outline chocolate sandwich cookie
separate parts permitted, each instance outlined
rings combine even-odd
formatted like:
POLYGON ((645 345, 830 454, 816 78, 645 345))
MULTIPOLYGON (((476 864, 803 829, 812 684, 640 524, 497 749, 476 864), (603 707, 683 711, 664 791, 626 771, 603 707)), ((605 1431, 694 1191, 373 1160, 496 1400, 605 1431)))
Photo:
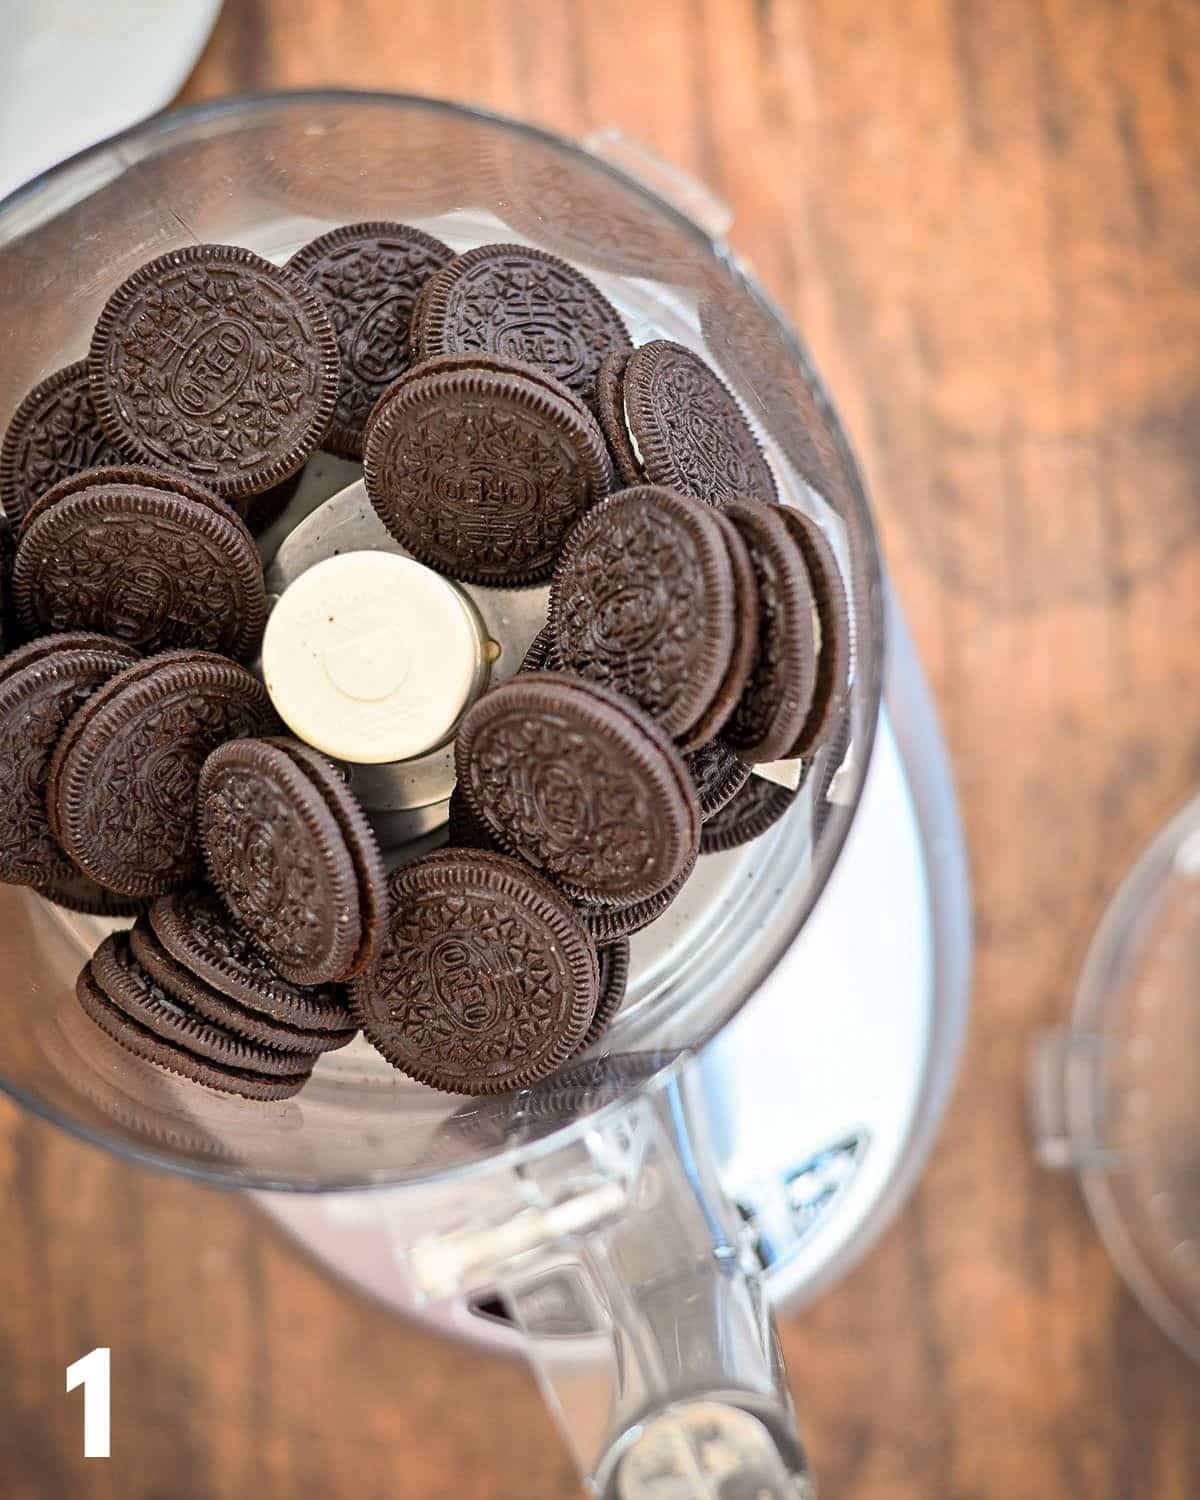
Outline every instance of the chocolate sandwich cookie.
POLYGON ((366 970, 377 955, 387 911, 386 871, 376 835, 366 815, 343 775, 329 759, 309 746, 293 739, 272 740, 301 768, 321 793, 337 825, 353 863, 357 879, 362 937, 347 978, 352 978, 366 970))
POLYGON ((730 717, 750 683, 759 648, 759 597, 757 581, 749 551, 736 527, 718 509, 710 512, 722 533, 733 576, 734 612, 733 641, 725 674, 717 691, 707 709, 679 741, 681 751, 691 752, 713 742, 730 717))
POLYGON ((6 672, 0 682, 0 783, 5 789, 0 801, 0 881, 43 888, 71 880, 76 869, 53 835, 47 811, 46 798, 50 764, 66 725, 89 697, 137 658, 117 642, 105 642, 98 648, 71 648, 21 653, 27 664, 6 672))
POLYGON ((802 731, 794 743, 791 756, 807 755, 827 736, 844 709, 849 693, 851 643, 848 601, 837 561, 831 545, 814 518, 792 507, 783 506, 780 512, 804 558, 814 602, 818 651, 812 703, 802 731))
POLYGON ((85 1014, 113 1040, 132 1055, 191 1081, 219 1091, 258 1101, 276 1101, 294 1097, 311 1076, 305 1071, 292 1076, 276 1077, 201 1058, 178 1044, 167 1040, 128 1015, 107 996, 97 982, 89 964, 80 974, 76 990, 79 1003, 85 1014))
POLYGON ((158 899, 149 910, 149 924, 165 951, 178 963, 215 990, 255 1015, 304 1031, 343 1031, 352 1024, 344 990, 334 986, 302 988, 280 977, 213 892, 195 886, 158 899))
POLYGON ((813 798, 812 835, 814 844, 821 838, 824 827, 835 805, 829 798, 835 779, 848 759, 853 739, 853 721, 848 705, 841 713, 823 744, 815 754, 820 767, 813 798))
POLYGON ((594 1017, 598 995, 594 947, 567 901, 549 884, 519 862, 482 851, 458 850, 427 856, 396 870, 389 883, 390 915, 383 950, 376 966, 351 986, 352 1009, 367 1038, 391 1064, 418 1081, 447 1092, 493 1094, 524 1088, 552 1072, 578 1049, 594 1017))
POLYGON ((386 900, 383 864, 372 832, 351 794, 327 762, 282 741, 245 740, 226 743, 211 754, 201 771, 198 804, 200 838, 211 880, 234 915, 280 975, 296 984, 309 986, 348 979, 371 963, 379 940, 380 915, 386 900))
POLYGON ((746 494, 771 503, 778 496, 771 468, 735 397, 711 367, 695 352, 669 340, 657 340, 637 348, 627 362, 621 383, 624 413, 632 451, 646 480, 673 487, 713 503, 746 494))
POLYGON ((562 670, 562 666, 555 647, 553 626, 547 623, 529 645, 518 669, 519 673, 562 670))
POLYGON ((68 497, 104 485, 131 486, 169 492, 209 506, 228 517, 238 514, 232 506, 192 479, 166 469, 122 462, 94 466, 66 476, 37 497, 28 508, 22 518, 20 529, 21 536, 42 513, 68 497))
POLYGON ((118 933, 106 939, 92 956, 91 967, 93 978, 114 1005, 153 1033, 209 1061, 271 1076, 294 1077, 311 1072, 312 1057, 268 1048, 251 1042, 199 1014, 180 996, 152 978, 133 954, 129 933, 118 933))
POLYGON ((72 870, 70 874, 45 885, 35 886, 35 892, 44 899, 64 909, 78 913, 111 919, 118 919, 138 916, 146 909, 147 901, 122 896, 99 885, 79 870, 72 870))
POLYGON ((394 384, 371 415, 364 448, 364 478, 370 500, 389 533, 417 559, 441 572, 466 581, 502 587, 532 583, 548 577, 568 529, 610 489, 612 470, 601 432, 581 406, 563 400, 534 379, 479 367, 405 378, 394 384))
POLYGON ((192 882, 200 871, 201 859, 195 821, 200 766, 209 753, 224 741, 273 733, 279 726, 265 689, 247 670, 228 659, 202 652, 170 652, 130 668, 108 682, 68 723, 50 766, 47 804, 53 831, 68 854, 92 879, 121 894, 139 897, 161 894, 192 882))
POLYGON ((652 716, 669 735, 682 736, 706 713, 728 674, 735 643, 735 592, 731 560, 719 520, 709 506, 663 487, 643 486, 619 492, 592 508, 569 533, 556 567, 551 592, 550 616, 558 657, 564 669, 625 694, 652 716))
POLYGON ((69 650, 82 650, 101 651, 113 649, 123 654, 130 663, 139 659, 136 650, 127 644, 93 631, 55 633, 39 636, 17 647, 0 659, 0 684, 26 667, 60 651, 69 650))
POLYGON ((456 787, 450 797, 448 807, 447 842, 450 847, 489 850, 496 853, 503 853, 502 849, 488 825, 474 813, 468 800, 460 787, 456 787))
POLYGON ((366 417, 389 384, 406 371, 410 362, 410 328, 416 296, 434 273, 454 259, 454 250, 421 230, 398 223, 379 221, 341 226, 318 237, 296 253, 288 263, 321 298, 332 321, 339 345, 340 373, 335 414, 321 445, 345 458, 361 458, 366 417))
POLYGON ((816 611, 804 558, 783 517, 783 507, 766 505, 750 499, 737 499, 722 507, 745 541, 755 573, 759 605, 759 643, 748 686, 723 730, 724 738, 740 757, 754 764, 789 757, 808 720, 816 681, 817 645, 814 628, 816 611))
POLYGON ((580 901, 576 903, 577 912, 584 926, 597 944, 610 945, 647 927, 662 916, 682 892, 695 868, 697 856, 693 854, 686 867, 670 885, 652 897, 620 907, 595 905, 580 901))
POLYGON ((700 815, 691 781, 680 755, 664 732, 634 702, 593 683, 558 673, 521 674, 483 696, 466 715, 455 742, 458 781, 473 808, 506 850, 553 876, 571 894, 596 905, 624 906, 655 896, 680 875, 698 848, 700 815))
POLYGON ((599 1041, 618 1012, 625 998, 630 966, 630 946, 626 937, 598 949, 599 977, 599 997, 595 1014, 578 1051, 582 1052, 599 1041))
MULTIPOLYGON (((239 1003, 180 963, 160 941, 149 920, 143 917, 135 924, 130 935, 132 955, 157 984, 179 998, 199 1016, 256 1045, 308 1060, 346 1045, 358 1034, 344 1002, 338 1000, 335 1026, 299 1025, 239 1003)), ((319 1004, 302 1010, 307 1020, 320 1013, 319 1004)), ((285 984, 276 977, 275 984, 285 984)))
POLYGON ((629 350, 617 349, 607 354, 598 368, 596 384, 596 411, 616 468, 626 485, 638 485, 645 482, 645 476, 636 451, 633 446, 625 415, 623 381, 630 354, 629 350))
POLYGON ((200 245, 174 250, 145 264, 115 290, 99 316, 88 357, 89 386, 98 417, 111 442, 131 458, 183 471, 227 498, 261 492, 298 471, 323 438, 335 411, 339 373, 337 337, 323 303, 302 277, 238 246, 200 245))
POLYGON ((14 565, 12 587, 17 616, 27 633, 95 628, 151 652, 187 646, 245 658, 256 653, 267 614, 262 565, 249 530, 230 510, 164 490, 137 485, 99 484, 56 501, 22 531, 14 565))
POLYGON ((751 766, 737 757, 720 739, 714 739, 696 751, 685 754, 684 759, 695 786, 702 819, 705 824, 716 815, 745 784, 752 772, 751 766))
POLYGON ((573 390, 588 406, 594 402, 596 374, 601 360, 613 348, 631 348, 628 332, 615 308, 586 277, 562 260, 532 247, 513 244, 481 245, 455 258, 429 282, 414 316, 414 336, 424 356, 479 350, 518 358, 543 367, 573 390))
POLYGON ((105 433, 92 402, 86 360, 59 370, 35 386, 24 398, 11 419, 0 447, 0 504, 13 530, 39 495, 65 477, 98 464, 123 462, 122 454, 105 433))
POLYGON ((701 853, 718 853, 750 842, 764 833, 785 815, 796 800, 799 790, 781 786, 757 775, 752 775, 728 802, 707 820, 701 834, 701 853))
MULTIPOLYGON (((532 381, 579 413, 587 426, 592 426, 595 420, 586 404, 566 385, 543 367, 516 358, 483 351, 467 351, 423 357, 388 387, 375 407, 401 386, 404 381, 434 374, 483 371, 495 374, 516 376, 532 381)), ((375 412, 374 407, 366 420, 368 429, 375 412)))

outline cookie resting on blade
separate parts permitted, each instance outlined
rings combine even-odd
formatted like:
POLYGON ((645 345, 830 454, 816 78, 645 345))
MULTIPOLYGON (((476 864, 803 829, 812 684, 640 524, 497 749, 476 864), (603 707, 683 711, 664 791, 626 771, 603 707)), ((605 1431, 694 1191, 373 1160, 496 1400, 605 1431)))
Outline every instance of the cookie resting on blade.
POLYGON ((320 791, 280 747, 258 740, 239 740, 220 746, 207 759, 200 774, 197 813, 200 839, 211 881, 237 919, 279 974, 300 986, 330 983, 348 976, 362 939, 356 870, 339 829, 320 791))
POLYGON ((593 946, 567 901, 546 882, 517 861, 484 852, 456 850, 425 857, 397 870, 390 881, 391 913, 382 953, 374 969, 351 986, 352 1007, 365 1035, 389 1062, 416 1080, 450 1092, 488 1095, 526 1087, 552 1072, 578 1049, 592 1022, 597 1003, 597 974, 593 946))
POLYGON ((196 795, 201 765, 209 753, 226 740, 272 733, 279 727, 264 687, 246 670, 228 659, 202 652, 166 653, 126 670, 97 692, 68 724, 50 767, 48 804, 54 833, 73 860, 97 882, 122 894, 139 897, 159 894, 190 883, 199 873, 201 859, 195 824, 196 795))
POLYGON ((264 491, 299 469, 323 438, 335 410, 339 372, 337 339, 329 316, 317 295, 300 276, 239 246, 195 245, 170 252, 142 266, 115 290, 99 315, 88 358, 90 389, 100 422, 112 442, 130 458, 179 469, 228 498, 264 491))
POLYGON ((555 570, 551 594, 551 620, 558 661, 564 669, 626 694, 651 715, 669 735, 683 735, 707 711, 727 673, 734 644, 734 581, 728 552, 717 515, 703 503, 663 487, 645 486, 620 491, 590 510, 569 533, 555 570))
POLYGON ((668 485, 713 503, 744 493, 770 503, 778 497, 772 470, 738 403, 723 381, 695 351, 667 340, 657 340, 636 349, 625 367, 622 386, 627 425, 646 480, 668 485))
POLYGON ((338 827, 352 861, 357 878, 361 933, 361 941, 346 977, 353 978, 370 966, 377 954, 387 909, 386 872, 377 837, 362 807, 333 762, 306 744, 293 739, 278 738, 271 741, 293 760, 319 790, 338 827))
POLYGON ((454 259, 431 280, 423 296, 413 325, 423 356, 478 350, 518 358, 543 367, 590 405, 594 401, 596 374, 601 360, 612 349, 630 349, 630 338, 616 309, 585 276, 560 259, 531 247, 509 243, 477 246, 454 259))
POLYGON ((389 532, 417 559, 440 572, 467 581, 504 587, 529 584, 549 576, 565 536, 574 522, 609 490, 613 472, 603 438, 592 417, 533 380, 481 368, 469 371, 449 371, 399 381, 377 406, 368 427, 364 451, 364 476, 369 499, 389 532))
POLYGON ((656 895, 680 875, 698 848, 700 816, 691 780, 681 757, 662 730, 631 701, 585 680, 556 673, 522 673, 482 697, 464 718, 456 743, 457 778, 476 815, 492 829, 503 848, 550 874, 571 894, 596 904, 622 906, 656 895))
POLYGON ((244 659, 257 651, 267 613, 261 562, 249 531, 234 514, 162 489, 104 483, 59 500, 22 531, 13 571, 13 595, 18 617, 27 632, 94 629, 127 641, 147 653, 182 647, 210 650, 244 659))
POLYGON ((399 223, 377 221, 340 226, 312 240, 287 262, 319 296, 329 314, 338 339, 340 366, 337 402, 332 422, 321 446, 346 458, 361 458, 365 424, 372 407, 390 383, 403 374, 410 364, 410 327, 417 294, 430 277, 453 259, 454 250, 421 230, 399 223))

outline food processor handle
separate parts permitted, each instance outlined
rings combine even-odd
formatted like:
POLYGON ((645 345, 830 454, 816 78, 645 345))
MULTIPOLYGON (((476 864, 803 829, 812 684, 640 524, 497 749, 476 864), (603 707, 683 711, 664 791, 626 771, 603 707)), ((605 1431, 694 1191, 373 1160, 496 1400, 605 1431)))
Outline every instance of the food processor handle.
MULTIPOLYGON (((587 1147, 591 1161, 622 1194, 619 1210, 560 1238, 541 1266, 511 1266, 498 1279, 498 1290, 526 1339, 536 1376, 591 1491, 604 1500, 705 1500, 744 1495, 760 1500, 795 1500, 815 1494, 797 1431, 786 1375, 750 1231, 720 1187, 708 1141, 698 1069, 686 1065, 660 1093, 639 1096, 613 1121, 596 1130, 587 1147), (563 1313, 562 1290, 569 1285, 574 1314, 595 1345, 585 1362, 555 1333, 563 1313), (546 1295, 550 1270, 559 1294, 546 1295)), ((557 1175, 550 1162, 532 1170, 557 1175)))
POLYGON ((522 1339, 539 1383, 589 1491, 604 1500, 718 1500, 742 1495, 758 1500, 810 1500, 815 1492, 797 1430, 781 1354, 764 1292, 753 1232, 720 1188, 709 1143, 699 1069, 688 1059, 668 1079, 599 1114, 580 1138, 515 1165, 506 1209, 488 1223, 476 1208, 469 1226, 420 1238, 405 1254, 413 1282, 434 1298, 484 1283, 493 1286, 522 1339))

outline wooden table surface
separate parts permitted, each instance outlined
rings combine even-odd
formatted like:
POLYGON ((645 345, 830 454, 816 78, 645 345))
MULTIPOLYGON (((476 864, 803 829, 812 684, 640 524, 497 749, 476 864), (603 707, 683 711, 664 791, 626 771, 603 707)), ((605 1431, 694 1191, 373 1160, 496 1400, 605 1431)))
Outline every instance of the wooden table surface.
MULTIPOLYGON (((922 1188, 883 1242, 830 1296, 783 1327, 796 1396, 826 1495, 867 1500, 1194 1500, 1200 1493, 1200 1376, 1140 1313, 1111 1270, 1072 1185, 1033 1168, 1023 1121, 1023 1075, 1032 1035, 1065 1017, 1084 942, 1130 852, 1200 780, 1200 715, 1192 711, 1200 611, 1200 8, 1179 0, 506 0, 231 0, 183 98, 322 83, 409 90, 486 103, 575 134, 614 122, 714 186, 737 211, 734 238, 802 329, 839 398, 867 473, 892 566, 939 700, 956 764, 975 869, 978 1000, 963 1080, 922 1188)), ((402 1326, 316 1270, 241 1201, 116 1164, 0 1106, 0 1488, 7 1500, 378 1500, 574 1494, 572 1473, 525 1370, 402 1326), (62 1395, 64 1365, 99 1343, 115 1348, 114 1460, 82 1462, 77 1398, 62 1395)))

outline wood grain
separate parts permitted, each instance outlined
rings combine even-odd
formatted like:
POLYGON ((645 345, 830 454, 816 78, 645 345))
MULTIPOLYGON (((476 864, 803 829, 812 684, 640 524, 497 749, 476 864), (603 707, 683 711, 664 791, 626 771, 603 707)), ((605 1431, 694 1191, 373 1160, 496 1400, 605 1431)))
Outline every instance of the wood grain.
MULTIPOLYGON (((1024 1059, 1035 1031, 1064 1018, 1084 943, 1129 853, 1200 780, 1200 719, 1188 713, 1200 623, 1200 8, 1171 0, 980 0, 529 0, 231 0, 184 97, 322 83, 400 89, 483 102, 575 134, 613 122, 713 185, 736 210, 735 239, 808 338, 839 399, 868 474, 890 559, 941 706, 957 767, 975 868, 979 942, 977 1010, 963 1081, 923 1187, 884 1241, 837 1290, 783 1329, 797 1399, 826 1494, 865 1500, 1190 1500, 1200 1493, 1200 1376, 1147 1322, 1117 1281, 1070 1185, 1033 1169, 1023 1122, 1024 1059)), ((570 1495, 573 1477, 525 1372, 403 1327, 317 1273, 241 1202, 116 1165, 4 1106, 0 1111, 0 1184, 7 1210, 0 1246, 0 1458, 8 1500, 240 1500, 342 1495, 363 1499, 570 1495), (122 1349, 112 1463, 77 1460, 79 1412, 61 1393, 64 1364, 102 1342, 122 1349)))

